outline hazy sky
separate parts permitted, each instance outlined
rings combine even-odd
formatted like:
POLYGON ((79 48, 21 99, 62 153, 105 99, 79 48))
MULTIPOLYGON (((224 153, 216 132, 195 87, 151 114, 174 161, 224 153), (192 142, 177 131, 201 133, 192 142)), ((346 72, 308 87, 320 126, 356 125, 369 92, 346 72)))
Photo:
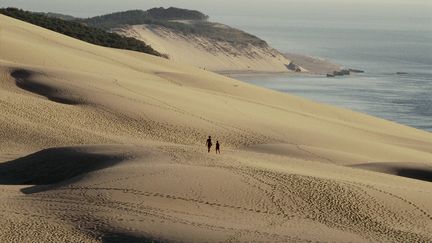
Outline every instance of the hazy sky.
POLYGON ((210 15, 260 15, 267 16, 292 14, 290 15, 303 14, 308 14, 312 17, 317 14, 338 15, 344 14, 348 16, 357 16, 362 17, 363 15, 378 16, 382 15, 392 17, 403 16, 420 16, 427 17, 432 14, 432 0, 214 0, 210 1, 200 0, 0 0, 0 7, 6 7, 11 6, 35 11, 54 12, 69 14, 80 17, 85 17, 97 15, 124 10, 135 9, 146 9, 161 6, 165 7, 172 6, 200 10, 210 15))

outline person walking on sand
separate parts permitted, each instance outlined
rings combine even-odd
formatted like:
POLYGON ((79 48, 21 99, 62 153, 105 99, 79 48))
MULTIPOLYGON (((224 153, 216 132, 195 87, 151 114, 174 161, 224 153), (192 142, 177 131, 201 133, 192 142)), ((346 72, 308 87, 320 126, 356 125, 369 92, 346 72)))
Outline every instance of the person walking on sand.
POLYGON ((209 136, 206 142, 206 146, 208 147, 208 152, 209 154, 212 146, 211 136, 209 136))
POLYGON ((218 154, 219 153, 220 155, 220 144, 218 140, 216 143, 216 154, 218 154))

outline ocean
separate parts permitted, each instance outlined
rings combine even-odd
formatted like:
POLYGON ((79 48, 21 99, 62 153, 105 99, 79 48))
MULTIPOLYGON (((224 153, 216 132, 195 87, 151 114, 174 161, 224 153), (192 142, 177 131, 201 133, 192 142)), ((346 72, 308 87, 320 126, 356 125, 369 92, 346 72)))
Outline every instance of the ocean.
POLYGON ((257 85, 304 97, 318 102, 322 102, 350 109, 410 126, 432 132, 432 22, 430 17, 413 16, 409 19, 385 18, 364 18, 360 19, 350 18, 300 18, 298 14, 292 18, 288 17, 228 16, 219 15, 210 20, 228 24, 253 34, 265 40, 273 47, 284 53, 296 53, 325 58, 349 68, 360 69, 366 73, 334 78, 329 78, 322 76, 283 74, 253 75, 239 75, 235 78, 257 85), (406 74, 397 74, 399 71, 406 74))

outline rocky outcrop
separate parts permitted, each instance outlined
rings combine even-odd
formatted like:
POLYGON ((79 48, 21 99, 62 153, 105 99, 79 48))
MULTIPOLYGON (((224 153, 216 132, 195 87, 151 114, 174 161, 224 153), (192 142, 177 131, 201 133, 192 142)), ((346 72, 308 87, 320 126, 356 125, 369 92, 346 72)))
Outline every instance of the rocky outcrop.
POLYGON ((299 68, 301 69, 301 72, 305 72, 311 74, 316 74, 321 75, 330 74, 335 71, 339 71, 342 69, 341 65, 336 64, 328 60, 322 58, 302 55, 301 54, 285 53, 284 55, 287 59, 291 60, 290 66, 288 68, 294 71, 299 68))
POLYGON ((343 69, 339 71, 334 71, 333 74, 335 76, 339 76, 350 75, 350 70, 346 69, 343 69))
POLYGON ((357 69, 355 69, 349 68, 351 69, 347 69, 352 73, 364 73, 365 71, 357 69))
POLYGON ((300 72, 307 71, 301 67, 293 62, 291 62, 287 65, 286 66, 287 68, 292 71, 296 72, 300 72))
POLYGON ((333 77, 340 76, 351 75, 351 73, 364 73, 364 71, 362 70, 357 69, 353 69, 349 68, 350 69, 343 69, 335 71, 334 71, 331 73, 327 73, 326 77, 333 77))

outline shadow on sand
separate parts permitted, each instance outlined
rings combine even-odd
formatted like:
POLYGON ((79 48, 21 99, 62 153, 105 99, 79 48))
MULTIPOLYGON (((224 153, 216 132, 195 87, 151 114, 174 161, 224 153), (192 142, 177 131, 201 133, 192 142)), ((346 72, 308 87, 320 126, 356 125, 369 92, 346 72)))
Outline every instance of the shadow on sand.
POLYGON ((23 69, 16 69, 11 72, 11 76, 15 79, 16 86, 24 90, 40 95, 44 96, 50 100, 58 103, 71 105, 82 104, 84 103, 78 99, 67 92, 65 92, 58 88, 52 87, 43 82, 36 77, 41 74, 35 72, 23 69))
POLYGON ((414 179, 421 180, 425 181, 432 182, 432 170, 428 170, 412 169, 406 168, 404 169, 400 169, 397 171, 397 175, 414 179))
POLYGON ((110 232, 112 233, 105 233, 102 237, 101 242, 106 243, 156 243, 163 242, 163 241, 137 236, 125 233, 114 233, 110 232))
POLYGON ((432 182, 432 168, 430 165, 419 163, 409 163, 385 162, 380 163, 370 163, 353 165, 350 167, 373 171, 383 173, 404 177, 423 181, 432 182))
POLYGON ((93 148, 83 147, 65 147, 63 148, 52 148, 40 151, 30 155, 0 164, 0 184, 7 185, 32 185, 32 187, 22 189, 22 192, 28 194, 46 190, 58 186, 70 183, 72 179, 83 174, 111 166, 125 159, 125 155, 121 153, 110 153, 98 147, 93 148))

